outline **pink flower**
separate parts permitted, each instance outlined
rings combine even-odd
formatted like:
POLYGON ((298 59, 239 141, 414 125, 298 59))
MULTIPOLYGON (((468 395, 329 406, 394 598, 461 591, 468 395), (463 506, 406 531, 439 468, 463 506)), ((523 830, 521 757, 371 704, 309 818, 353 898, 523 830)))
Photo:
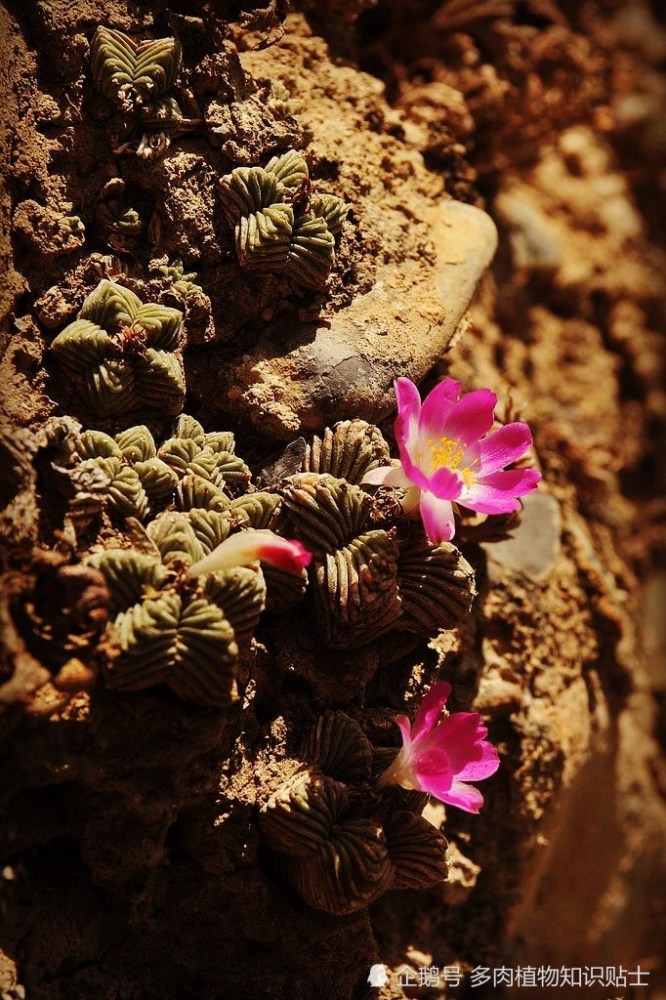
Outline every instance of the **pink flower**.
POLYGON ((298 575, 303 567, 307 566, 311 559, 311 554, 300 542, 283 538, 268 529, 248 529, 231 535, 206 556, 190 567, 187 574, 190 578, 203 574, 263 561, 289 573, 298 575))
POLYGON ((378 785, 397 784, 408 789, 416 789, 432 794, 445 803, 473 813, 479 813, 484 800, 481 792, 465 782, 485 779, 495 773, 500 763, 496 749, 485 738, 488 732, 478 713, 461 712, 441 715, 452 688, 447 682, 436 682, 424 698, 412 725, 406 716, 398 716, 395 720, 402 733, 403 746, 393 763, 380 777, 378 785))
POLYGON ((528 426, 520 422, 509 423, 490 433, 497 397, 488 388, 461 394, 461 383, 446 378, 432 390, 422 404, 418 390, 414 383, 403 377, 395 381, 398 416, 395 422, 395 434, 400 454, 401 468, 388 467, 372 470, 362 479, 364 483, 408 488, 404 506, 407 511, 419 506, 427 536, 433 544, 450 541, 455 530, 452 501, 477 512, 489 514, 507 513, 519 508, 519 497, 535 489, 541 477, 535 468, 505 471, 506 466, 520 459, 531 446, 532 438, 528 426))

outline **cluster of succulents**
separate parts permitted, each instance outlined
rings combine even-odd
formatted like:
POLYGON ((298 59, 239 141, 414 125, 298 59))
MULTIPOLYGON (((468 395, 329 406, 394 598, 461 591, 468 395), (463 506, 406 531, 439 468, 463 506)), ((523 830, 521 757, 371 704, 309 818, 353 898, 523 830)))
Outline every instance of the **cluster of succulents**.
POLYGON ((352 648, 366 644, 396 627, 429 636, 441 629, 453 629, 469 611, 475 592, 474 571, 455 546, 448 543, 433 545, 424 536, 402 537, 376 501, 359 485, 368 474, 389 461, 389 449, 378 428, 360 420, 342 421, 308 444, 301 473, 291 477, 282 487, 289 531, 314 553, 310 573, 315 619, 327 645, 337 648, 352 648))
POLYGON ((358 482, 389 455, 387 445, 378 429, 360 420, 342 422, 309 443, 302 462, 305 470, 258 491, 251 483, 250 469, 235 452, 234 436, 228 432, 207 432, 191 416, 180 415, 171 437, 159 445, 143 424, 111 435, 92 429, 80 434, 71 479, 76 485, 97 476, 97 491, 117 518, 150 519, 140 551, 115 549, 95 555, 92 564, 104 574, 113 599, 114 618, 110 625, 108 649, 114 658, 107 677, 114 690, 133 690, 165 682, 182 697, 202 704, 215 686, 207 659, 219 645, 218 659, 227 664, 212 704, 224 704, 231 696, 240 625, 231 612, 217 572, 208 575, 202 589, 186 576, 186 568, 198 563, 232 533, 249 529, 295 537, 313 555, 309 570, 291 574, 268 564, 260 574, 237 567, 247 592, 253 579, 252 615, 243 610, 248 639, 263 608, 282 613, 306 597, 319 638, 331 648, 358 648, 398 627, 429 637, 441 628, 453 628, 468 611, 475 591, 473 570, 452 544, 432 545, 425 539, 403 535, 358 482), (194 620, 200 622, 203 659, 199 663, 188 644, 194 620))
POLYGON ((74 383, 84 404, 98 417, 111 417, 144 408, 157 410, 164 414, 175 415, 182 410, 185 397, 185 379, 180 355, 182 314, 179 310, 154 303, 143 303, 130 289, 104 278, 83 303, 76 320, 67 326, 52 342, 51 349, 63 369, 74 383))
POLYGON ((236 250, 240 265, 244 268, 283 274, 296 286, 318 289, 324 285, 334 261, 335 239, 347 214, 347 204, 335 195, 311 193, 308 167, 304 158, 293 149, 284 154, 273 158, 263 167, 238 167, 218 182, 218 190, 225 216, 234 229, 236 250))
POLYGON ((228 513, 198 509, 187 512, 165 512, 148 525, 146 552, 133 549, 108 549, 90 558, 89 563, 102 573, 110 594, 112 620, 108 634, 109 661, 106 672, 106 685, 114 691, 133 692, 164 683, 181 698, 206 707, 224 707, 234 699, 234 669, 240 653, 247 645, 265 604, 266 587, 263 575, 255 569, 241 566, 189 580, 185 571, 228 537, 233 521, 228 513))
MULTIPOLYGON (((205 708, 225 709, 235 700, 239 667, 261 670, 255 635, 263 611, 282 613, 302 603, 311 642, 342 650, 362 648, 398 629, 430 640, 439 630, 455 628, 469 612, 476 592, 473 568, 452 543, 458 504, 489 514, 515 511, 519 496, 536 486, 537 471, 504 468, 522 457, 532 440, 524 424, 511 424, 491 434, 496 398, 486 389, 460 397, 460 384, 445 379, 422 404, 416 386, 405 378, 396 381, 398 463, 378 428, 361 420, 343 420, 305 445, 300 469, 253 484, 249 466, 236 454, 233 433, 207 430, 184 410, 183 326, 210 317, 210 301, 192 273, 165 257, 149 265, 152 292, 183 307, 141 301, 122 272, 116 282, 105 277, 85 299, 76 318, 51 342, 52 355, 73 384, 85 409, 112 432, 92 428, 76 434, 75 450, 52 467, 69 478, 70 514, 92 495, 113 517, 99 520, 95 542, 79 539, 74 521, 72 551, 88 553, 76 567, 53 561, 49 591, 22 605, 40 642, 59 642, 63 660, 84 646, 101 666, 106 688, 123 695, 166 685, 178 698, 205 708), (177 417, 171 436, 159 443, 147 425, 127 426, 126 415, 146 410, 154 418, 177 417), (63 604, 61 635, 50 620, 55 581, 71 599, 63 604)), ((381 774, 382 752, 374 749, 359 722, 340 710, 322 715, 296 751, 290 776, 262 798, 259 831, 275 870, 307 905, 341 916, 365 908, 390 888, 424 888, 446 878, 445 838, 421 816, 424 790, 473 813, 483 797, 465 782, 490 776, 499 762, 477 715, 442 716, 450 685, 435 684, 411 726, 405 716, 396 717, 404 745, 381 774)), ((305 157, 292 149, 260 166, 239 166, 217 182, 223 213, 233 229, 239 267, 284 277, 293 289, 318 291, 325 287, 348 206, 339 196, 313 191, 305 157)), ((115 29, 97 28, 90 61, 94 86, 142 136, 136 153, 157 156, 168 142, 165 130, 187 126, 172 90, 179 72, 182 51, 176 38, 137 41, 115 29)), ((123 254, 137 249, 148 224, 121 177, 112 177, 100 194, 96 219, 109 245, 123 254)), ((286 114, 295 109, 286 87, 274 82, 268 99, 286 114)), ((21 474, 9 448, 8 492, 21 474)))
POLYGON ((373 779, 373 748, 358 722, 340 710, 320 717, 300 747, 301 767, 277 788, 261 808, 259 820, 260 832, 280 876, 309 906, 342 916, 365 908, 391 888, 426 888, 446 879, 446 838, 419 814, 423 805, 422 796, 416 796, 416 812, 403 803, 397 806, 375 791, 373 779))
POLYGON ((314 555, 310 570, 314 600, 314 616, 325 643, 333 648, 353 648, 371 642, 396 627, 430 636, 440 628, 454 628, 469 611, 475 591, 473 569, 451 543, 432 545, 424 539, 401 541, 394 527, 373 527, 373 503, 368 494, 360 487, 326 474, 304 473, 293 477, 284 489, 289 531, 303 542, 314 555))
MULTIPOLYGON (((182 414, 176 422, 173 435, 158 447, 150 430, 144 425, 133 426, 113 436, 97 430, 87 430, 81 434, 77 448, 78 461, 71 472, 74 485, 90 482, 87 473, 94 473, 96 485, 95 492, 104 496, 110 511, 122 517, 133 517, 143 520, 169 505, 185 511, 195 508, 220 511, 234 510, 234 497, 245 489, 250 479, 250 470, 235 453, 234 435, 227 432, 206 433, 197 420, 182 414)), ((251 523, 244 513, 236 514, 251 523)))

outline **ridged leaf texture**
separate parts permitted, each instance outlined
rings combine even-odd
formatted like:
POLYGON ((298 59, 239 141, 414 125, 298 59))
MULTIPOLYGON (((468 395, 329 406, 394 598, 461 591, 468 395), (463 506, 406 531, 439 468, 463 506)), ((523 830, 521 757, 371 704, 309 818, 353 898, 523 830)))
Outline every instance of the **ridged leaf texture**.
POLYGON ((282 499, 278 494, 261 491, 243 495, 231 501, 230 510, 235 517, 242 518, 248 527, 259 529, 275 529, 280 517, 282 506, 282 499))
POLYGON ((433 546, 424 541, 419 545, 408 547, 401 555, 398 567, 398 583, 404 616, 404 627, 417 631, 429 637, 435 635, 439 629, 454 629, 468 613, 476 593, 474 571, 456 547, 449 543, 433 546))
POLYGON ((99 26, 93 39, 91 55, 91 72, 94 85, 105 96, 124 109, 128 104, 138 112, 145 106, 152 103, 172 87, 180 67, 181 57, 180 43, 173 37, 151 40, 137 41, 120 31, 99 26))
POLYGON ((278 857, 278 868, 292 888, 312 907, 340 915, 351 913, 366 907, 388 889, 393 878, 393 867, 389 858, 381 825, 374 817, 355 816, 351 813, 348 793, 344 785, 313 770, 308 770, 298 774, 284 783, 261 810, 260 825, 262 836, 278 857))
POLYGON ((383 821, 383 826, 389 856, 395 870, 393 889, 424 889, 445 881, 449 872, 446 858, 447 842, 444 836, 430 823, 421 816, 402 810, 391 810, 383 821))
POLYGON ((147 344, 153 348, 173 351, 178 347, 182 321, 182 313, 177 309, 154 303, 142 303, 138 297, 128 289, 108 279, 103 279, 98 285, 85 299, 78 316, 79 320, 85 320, 110 334, 116 334, 121 328, 130 327, 134 324, 143 328, 147 334, 147 344))
POLYGON ((109 279, 102 279, 95 289, 86 296, 79 312, 79 319, 85 319, 111 333, 120 325, 130 325, 136 317, 141 304, 140 299, 129 289, 109 279))
POLYGON ((206 444, 193 458, 188 465, 188 471, 200 476, 232 494, 244 490, 249 482, 250 478, 250 471, 243 461, 229 452, 223 451, 217 452, 206 444))
POLYGON ((160 590, 166 579, 165 569, 156 557, 132 550, 108 550, 90 558, 88 562, 102 573, 105 579, 111 598, 110 608, 113 614, 118 614, 141 602, 146 595, 160 590))
POLYGON ((266 582, 267 592, 266 606, 269 611, 275 613, 283 613, 298 604, 303 598, 306 592, 309 580, 306 570, 302 569, 299 574, 287 572, 268 564, 263 567, 262 571, 266 582))
POLYGON ((319 773, 314 769, 308 769, 297 774, 283 783, 261 810, 260 826, 263 837, 272 849, 279 853, 305 858, 319 852, 330 836, 333 828, 344 816, 349 808, 349 795, 344 785, 319 773))
POLYGON ((298 190, 303 184, 309 180, 309 172, 306 160, 295 150, 290 150, 283 154, 273 157, 266 165, 264 170, 272 176, 285 188, 292 191, 298 190))
POLYGON ((339 781, 349 783, 370 781, 373 756, 373 748, 358 722, 342 711, 332 711, 320 716, 303 742, 301 752, 304 759, 314 762, 322 773, 339 781))
POLYGON ((121 655, 107 668, 107 685, 114 691, 132 692, 165 683, 180 697, 203 706, 224 707, 232 701, 234 669, 237 651, 233 628, 216 605, 204 599, 168 591, 155 598, 147 599, 117 617, 113 634, 121 649, 121 655))
POLYGON ((306 162, 295 150, 269 160, 265 167, 240 167, 219 181, 218 189, 226 219, 234 226, 237 256, 242 267, 269 272, 283 273, 293 284, 314 289, 321 288, 325 283, 334 259, 334 235, 340 229, 347 207, 341 199, 331 195, 313 195, 308 204, 302 201, 302 192, 308 189, 309 174, 306 162))
POLYGON ((354 648, 367 644, 391 629, 401 616, 401 607, 397 583, 397 543, 386 531, 379 529, 359 535, 346 546, 324 556, 323 560, 315 562, 315 615, 323 640, 332 648, 354 648))
POLYGON ((158 451, 158 457, 172 468, 179 475, 185 475, 190 469, 190 464, 201 451, 201 446, 192 439, 171 438, 162 444, 158 451))
POLYGON ((117 434, 115 440, 123 455, 129 462, 134 463, 150 459, 156 457, 156 448, 152 434, 145 425, 137 425, 117 434))
POLYGON ((159 458, 165 462, 181 477, 193 475, 232 495, 244 492, 251 478, 250 470, 240 458, 233 453, 235 443, 232 434, 221 432, 213 432, 192 437, 175 436, 166 441, 158 451, 159 458))
POLYGON ((176 512, 165 512, 148 525, 147 532, 149 537, 155 544, 160 552, 163 563, 167 564, 175 560, 187 563, 194 563, 201 559, 206 553, 194 530, 187 514, 176 512))
POLYGON ((175 493, 175 505, 178 510, 185 511, 201 508, 210 511, 224 511, 229 509, 230 501, 224 491, 209 481, 194 474, 186 474, 178 483, 175 493))
POLYGON ((182 367, 175 355, 166 351, 148 348, 143 356, 138 356, 134 364, 135 370, 135 388, 137 399, 135 408, 147 406, 167 414, 174 414, 183 408, 185 397, 185 382, 182 367))
POLYGON ((205 582, 205 594, 208 600, 220 607, 233 627, 239 649, 244 649, 250 641, 265 605, 266 593, 266 585, 262 574, 248 567, 235 567, 235 568, 211 575, 205 582))
POLYGON ((116 457, 120 459, 123 454, 121 449, 113 437, 102 432, 90 430, 81 433, 79 446, 77 448, 77 454, 82 461, 89 459, 116 457))
POLYGON ((164 502, 174 493, 179 481, 173 470, 158 458, 150 458, 145 461, 136 462, 134 468, 140 479, 143 487, 152 505, 164 502))
POLYGON ((154 510, 155 505, 167 502, 173 494, 179 481, 178 476, 170 467, 156 457, 156 449, 152 435, 146 426, 140 425, 121 432, 114 438, 102 432, 89 430, 82 433, 77 451, 82 461, 81 468, 97 468, 104 473, 108 481, 104 490, 111 506, 117 513, 142 519, 154 510))
POLYGON ((314 216, 321 218, 325 222, 328 229, 334 236, 338 234, 346 217, 349 207, 342 199, 336 196, 328 194, 314 194, 310 196, 309 206, 310 210, 314 216))
POLYGON ((187 513, 187 518, 205 554, 209 553, 228 537, 231 527, 231 518, 229 513, 213 511, 202 509, 192 509, 187 513))
POLYGON ((85 300, 77 319, 54 339, 51 348, 63 369, 76 385, 85 404, 99 416, 110 417, 144 407, 156 408, 165 413, 179 413, 184 402, 185 384, 181 363, 172 352, 179 347, 182 319, 180 311, 151 303, 143 304, 131 291, 105 278, 85 300))
POLYGON ((220 179, 218 186, 224 213, 230 224, 235 225, 242 219, 259 212, 268 207, 280 204, 284 189, 276 176, 259 167, 238 167, 230 174, 220 179))
POLYGON ((362 420, 350 420, 337 423, 333 428, 327 428, 322 437, 315 436, 307 448, 303 465, 303 471, 330 475, 358 485, 369 470, 388 463, 390 455, 388 446, 378 428, 362 420))
POLYGON ((283 871, 291 885, 310 906, 336 915, 346 915, 366 908, 390 888, 394 877, 394 870, 386 848, 382 827, 373 818, 360 818, 346 821, 324 846, 320 854, 300 864, 290 860, 284 864, 283 871))
POLYGON ((149 499, 144 489, 140 478, 135 469, 122 463, 122 459, 115 457, 90 459, 81 464, 83 468, 95 467, 102 470, 108 477, 109 481, 105 491, 110 505, 118 514, 142 519, 147 515, 149 508, 149 499))
POLYGON ((192 417, 185 414, 181 414, 176 422, 173 434, 173 437, 187 439, 191 439, 200 444, 204 444, 205 432, 201 424, 192 417))
POLYGON ((313 551, 331 552, 343 547, 362 531, 368 519, 371 505, 370 497, 360 488, 335 477, 313 473, 301 473, 291 478, 283 490, 284 502, 290 528, 294 535, 313 551))

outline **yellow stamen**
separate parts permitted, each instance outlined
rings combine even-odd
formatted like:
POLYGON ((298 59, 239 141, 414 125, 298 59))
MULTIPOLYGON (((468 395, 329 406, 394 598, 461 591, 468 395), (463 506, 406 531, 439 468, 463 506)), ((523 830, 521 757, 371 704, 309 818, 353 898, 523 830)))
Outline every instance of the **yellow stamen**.
MULTIPOLYGON (((475 481, 474 467, 480 464, 477 457, 468 464, 461 467, 466 455, 467 448, 460 440, 442 436, 438 439, 429 438, 425 441, 431 453, 432 472, 435 472, 444 467, 458 474, 461 478, 466 488, 470 488, 475 481)), ((420 460, 423 457, 421 451, 420 460)))

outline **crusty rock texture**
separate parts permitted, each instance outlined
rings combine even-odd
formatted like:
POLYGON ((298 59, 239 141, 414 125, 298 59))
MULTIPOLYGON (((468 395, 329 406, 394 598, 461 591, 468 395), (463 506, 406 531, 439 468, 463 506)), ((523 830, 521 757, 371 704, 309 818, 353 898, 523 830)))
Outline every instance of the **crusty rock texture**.
MULTIPOLYGON (((0 9, 2 128, 0 399, 0 996, 5 1000, 250 1000, 398 998, 417 994, 400 983, 400 969, 439 966, 642 966, 662 988, 663 912, 656 888, 666 875, 663 638, 663 458, 657 446, 666 411, 663 383, 664 288, 662 130, 657 118, 666 35, 646 2, 392 3, 388 0, 285 4, 196 0, 189 4, 36 0, 0 9), (498 392, 501 418, 528 420, 544 481, 511 534, 467 518, 456 541, 475 572, 478 594, 463 624, 432 639, 396 629, 356 649, 328 649, 303 608, 265 616, 236 670, 237 698, 224 710, 188 704, 163 688, 119 694, 104 686, 111 596, 91 557, 105 547, 153 551, 143 525, 110 516, 93 474, 71 486, 82 427, 115 436, 130 426, 122 417, 92 414, 49 347, 104 278, 182 314, 186 410, 209 432, 231 431, 261 490, 301 471, 312 435, 341 420, 379 422, 390 441, 393 378, 406 374, 427 389, 443 374, 498 392), (483 813, 473 817, 395 788, 396 814, 423 814, 448 839, 448 880, 430 889, 389 891, 368 908, 338 916, 309 907, 291 890, 261 836, 260 814, 301 768, 307 735, 326 712, 343 712, 375 747, 397 747, 396 713, 413 711, 427 685, 440 676, 454 684, 453 709, 482 712, 503 764, 485 785, 483 813), (349 205, 325 287, 296 288, 280 273, 241 268, 217 191, 219 178, 239 166, 260 166, 293 148, 307 158, 313 193, 336 195, 349 205), (137 38, 179 36, 184 58, 171 92, 187 122, 138 124, 94 89, 89 70, 90 46, 99 23, 137 38), (383 962, 389 984, 369 988, 368 970, 383 962)), ((173 419, 145 403, 130 416, 160 443, 173 435, 173 419)), ((499 986, 471 990, 475 998, 510 996, 499 986)), ((441 982, 427 997, 461 996, 441 982)))

